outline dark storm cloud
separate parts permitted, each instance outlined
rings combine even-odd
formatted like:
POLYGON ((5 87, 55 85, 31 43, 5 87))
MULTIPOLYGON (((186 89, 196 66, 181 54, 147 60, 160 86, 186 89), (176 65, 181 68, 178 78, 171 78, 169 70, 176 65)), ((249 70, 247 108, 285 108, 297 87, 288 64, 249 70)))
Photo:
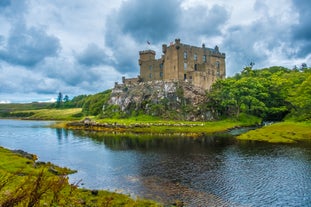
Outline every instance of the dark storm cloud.
POLYGON ((33 66, 43 60, 47 57, 56 56, 60 49, 60 45, 59 41, 56 37, 48 35, 45 31, 37 28, 31 28, 27 29, 21 22, 11 30, 10 35, 7 41, 5 49, 0 50, 0 59, 9 63, 18 65, 22 65, 28 67, 33 66))
POLYGON ((149 40, 155 43, 161 42, 177 30, 178 26, 178 19, 181 13, 179 2, 181 1, 175 0, 166 0, 164 1, 160 0, 156 1, 152 0, 132 0, 124 3, 119 11, 118 16, 118 23, 121 27, 121 31, 126 34, 130 34, 136 41, 145 41, 149 40))
POLYGON ((100 47, 93 43, 94 44, 89 44, 85 50, 78 54, 76 56, 78 63, 82 64, 83 65, 93 67, 91 66, 96 66, 104 64, 111 64, 111 60, 110 59, 107 55, 104 49, 101 49, 100 47))
POLYGON ((211 36, 220 35, 222 27, 226 22, 230 16, 228 11, 223 7, 218 5, 215 5, 210 9, 205 6, 197 5, 199 6, 189 8, 189 9, 183 12, 183 17, 180 23, 180 27, 184 30, 183 31, 191 34, 191 36, 199 35, 203 35, 202 34, 211 36))
POLYGON ((298 55, 299 57, 303 57, 311 53, 311 20, 310 22, 311 16, 311 1, 309 0, 293 0, 298 11, 299 17, 299 24, 293 27, 293 41, 300 46, 298 55))

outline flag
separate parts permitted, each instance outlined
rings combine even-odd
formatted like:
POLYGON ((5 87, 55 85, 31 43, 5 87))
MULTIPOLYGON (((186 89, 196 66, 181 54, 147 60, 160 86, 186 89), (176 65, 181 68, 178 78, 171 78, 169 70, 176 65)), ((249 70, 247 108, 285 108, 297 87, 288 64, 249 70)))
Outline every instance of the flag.
POLYGON ((151 44, 150 41, 147 41, 147 44, 150 45, 151 44))

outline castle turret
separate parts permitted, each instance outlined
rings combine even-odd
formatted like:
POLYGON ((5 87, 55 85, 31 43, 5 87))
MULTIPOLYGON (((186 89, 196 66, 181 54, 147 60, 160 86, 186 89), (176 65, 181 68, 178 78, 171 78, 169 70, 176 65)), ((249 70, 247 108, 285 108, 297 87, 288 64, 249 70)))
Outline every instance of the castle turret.
POLYGON ((139 53, 140 57, 139 61, 139 65, 142 65, 140 64, 144 61, 156 60, 155 59, 156 52, 152 50, 143 50, 145 51, 140 51, 139 53))

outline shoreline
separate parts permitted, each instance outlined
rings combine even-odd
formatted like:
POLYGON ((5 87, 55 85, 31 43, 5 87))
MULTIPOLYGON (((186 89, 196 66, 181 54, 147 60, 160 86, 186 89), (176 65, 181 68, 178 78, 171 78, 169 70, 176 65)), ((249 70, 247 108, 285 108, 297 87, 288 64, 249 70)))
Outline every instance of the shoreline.
POLYGON ((63 122, 56 124, 51 127, 59 128, 63 128, 73 130, 82 130, 98 132, 117 133, 130 133, 134 134, 157 135, 178 135, 194 137, 198 137, 207 135, 211 135, 219 133, 225 133, 231 130, 246 127, 258 125, 255 122, 249 125, 242 122, 229 120, 202 122, 173 121, 163 121, 149 122, 145 121, 111 120, 98 120, 94 121, 90 119, 85 119, 78 122, 63 122))
POLYGON ((36 155, 20 150, 12 150, 0 146, 0 153, 1 157, 0 164, 0 175, 1 179, 0 182, 1 186, 0 191, 0 206, 5 205, 15 206, 18 205, 25 206, 29 205, 29 202, 34 202, 39 206, 43 205, 47 206, 52 205, 69 206, 102 206, 103 203, 109 204, 113 206, 147 206, 154 207, 162 205, 153 201, 139 198, 134 199, 127 195, 122 194, 105 190, 96 190, 80 188, 78 183, 69 184, 68 175, 77 172, 65 167, 60 167, 48 162, 44 162, 38 161, 36 155))

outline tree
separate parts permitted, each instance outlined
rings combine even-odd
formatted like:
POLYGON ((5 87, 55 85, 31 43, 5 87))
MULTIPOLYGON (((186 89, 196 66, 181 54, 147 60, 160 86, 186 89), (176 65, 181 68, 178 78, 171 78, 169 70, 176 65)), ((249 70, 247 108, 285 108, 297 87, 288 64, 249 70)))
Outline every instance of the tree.
POLYGON ((292 71, 282 67, 273 67, 260 70, 254 70, 250 67, 245 67, 241 73, 234 76, 234 77, 219 81, 214 84, 207 95, 209 100, 207 106, 212 112, 216 112, 216 115, 235 116, 239 116, 241 112, 260 117, 266 120, 282 120, 287 113, 289 113, 291 106, 287 100, 289 89, 293 86, 295 82, 301 83, 301 73, 292 71), (294 74, 295 78, 293 82, 289 81, 294 74))
POLYGON ((65 95, 63 99, 63 100, 65 103, 69 102, 69 96, 67 95, 65 95))
POLYGON ((60 107, 63 100, 63 96, 61 92, 60 91, 57 98, 56 107, 59 108, 60 107))

